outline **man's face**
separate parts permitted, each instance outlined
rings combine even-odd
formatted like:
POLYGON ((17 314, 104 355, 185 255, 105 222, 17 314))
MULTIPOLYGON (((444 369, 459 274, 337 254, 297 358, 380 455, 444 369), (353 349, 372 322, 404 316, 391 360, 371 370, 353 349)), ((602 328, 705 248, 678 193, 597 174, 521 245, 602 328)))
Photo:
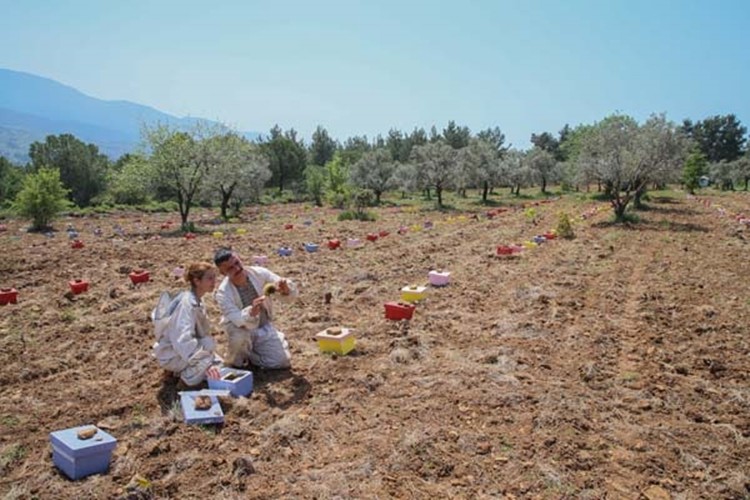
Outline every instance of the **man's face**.
POLYGON ((227 276, 231 278, 235 278, 241 274, 243 270, 242 262, 236 254, 232 254, 230 258, 218 265, 218 268, 222 275, 227 276))

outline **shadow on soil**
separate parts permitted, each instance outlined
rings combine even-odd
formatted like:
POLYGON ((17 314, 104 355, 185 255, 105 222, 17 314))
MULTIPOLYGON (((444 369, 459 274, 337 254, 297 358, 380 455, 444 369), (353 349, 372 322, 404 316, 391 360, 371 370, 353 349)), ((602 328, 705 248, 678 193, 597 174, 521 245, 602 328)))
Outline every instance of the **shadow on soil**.
MULTIPOLYGON (((308 397, 312 385, 302 376, 296 374, 289 370, 266 370, 254 368, 253 373, 254 384, 253 392, 264 397, 269 406, 286 409, 298 403, 308 397), (274 385, 291 378, 292 395, 282 394, 273 390, 274 385)), ((195 387, 188 387, 172 374, 165 372, 162 377, 162 384, 157 394, 157 398, 163 415, 168 415, 179 398, 179 392, 189 390, 199 390, 208 386, 205 382, 195 387)))
POLYGON ((300 375, 295 374, 290 370, 254 370, 254 392, 265 397, 267 404, 272 407, 277 407, 284 410, 302 401, 307 398, 311 390, 311 385, 307 379, 300 375), (291 395, 274 391, 273 387, 280 382, 291 379, 292 391, 291 395))
POLYGON ((683 223, 666 220, 654 221, 650 221, 642 219, 638 222, 628 222, 618 223, 611 221, 604 221, 592 224, 592 227, 605 229, 606 228, 618 228, 637 231, 657 231, 680 232, 693 232, 708 233, 709 229, 701 225, 690 223, 683 223))

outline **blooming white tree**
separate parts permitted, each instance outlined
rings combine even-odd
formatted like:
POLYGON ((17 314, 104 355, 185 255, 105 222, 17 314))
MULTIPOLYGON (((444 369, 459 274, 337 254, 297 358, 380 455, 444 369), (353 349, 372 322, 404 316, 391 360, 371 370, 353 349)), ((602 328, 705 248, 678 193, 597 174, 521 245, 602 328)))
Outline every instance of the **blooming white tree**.
POLYGON ((263 187, 270 179, 272 175, 269 166, 269 159, 261 152, 260 148, 237 134, 232 132, 204 139, 208 160, 208 174, 204 188, 210 193, 219 196, 222 217, 226 218, 230 202, 237 210, 248 200, 259 200, 263 187))

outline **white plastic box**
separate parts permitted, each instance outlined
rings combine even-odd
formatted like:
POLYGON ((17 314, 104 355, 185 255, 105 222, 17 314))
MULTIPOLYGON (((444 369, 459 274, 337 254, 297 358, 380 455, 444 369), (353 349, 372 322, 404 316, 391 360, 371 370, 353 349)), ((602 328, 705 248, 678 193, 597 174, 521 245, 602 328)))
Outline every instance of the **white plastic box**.
POLYGON ((209 389, 225 390, 229 390, 233 397, 247 396, 253 392, 253 372, 226 367, 220 369, 221 379, 208 379, 208 385, 209 389), (231 380, 227 379, 228 376, 231 380))

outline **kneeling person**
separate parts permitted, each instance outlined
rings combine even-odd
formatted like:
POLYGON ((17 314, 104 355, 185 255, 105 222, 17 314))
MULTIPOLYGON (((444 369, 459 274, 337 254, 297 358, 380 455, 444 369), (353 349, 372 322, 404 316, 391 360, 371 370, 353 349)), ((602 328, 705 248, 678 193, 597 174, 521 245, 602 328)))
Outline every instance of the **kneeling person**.
POLYGON ((209 262, 194 262, 189 265, 183 276, 191 288, 182 292, 174 298, 170 298, 167 293, 163 294, 156 309, 152 313, 155 330, 156 342, 153 347, 154 356, 163 368, 178 375, 186 385, 193 386, 202 382, 207 378, 219 379, 220 375, 219 368, 222 362, 221 358, 214 353, 216 343, 210 335, 210 325, 205 311, 205 307, 201 300, 204 295, 214 290, 216 279, 216 271, 209 262))
POLYGON ((238 255, 229 249, 221 248, 215 253, 214 262, 224 277, 214 295, 222 314, 220 322, 227 333, 229 342, 227 363, 236 367, 245 367, 249 362, 259 367, 274 369, 290 368, 291 364, 291 356, 288 344, 283 334, 273 326, 273 301, 268 287, 270 286, 282 299, 296 297, 297 293, 296 285, 290 280, 282 278, 267 269, 257 266, 244 267, 238 255))

